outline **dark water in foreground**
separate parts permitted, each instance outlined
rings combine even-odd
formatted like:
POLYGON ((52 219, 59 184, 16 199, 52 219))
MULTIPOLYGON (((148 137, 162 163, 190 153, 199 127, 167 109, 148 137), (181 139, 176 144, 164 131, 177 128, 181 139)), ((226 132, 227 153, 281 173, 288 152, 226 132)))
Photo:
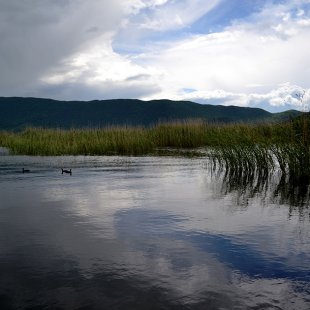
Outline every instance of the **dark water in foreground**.
POLYGON ((139 158, 117 157, 17 157, 1 155, 0 160, 0 309, 310 309, 310 236, 309 205, 306 193, 300 197, 300 189, 290 188, 276 173, 267 177, 248 180, 210 169, 205 159, 167 158, 145 157, 139 158), (73 175, 61 175, 60 167, 73 168, 73 175), (22 167, 31 169, 31 173, 21 174, 22 167))

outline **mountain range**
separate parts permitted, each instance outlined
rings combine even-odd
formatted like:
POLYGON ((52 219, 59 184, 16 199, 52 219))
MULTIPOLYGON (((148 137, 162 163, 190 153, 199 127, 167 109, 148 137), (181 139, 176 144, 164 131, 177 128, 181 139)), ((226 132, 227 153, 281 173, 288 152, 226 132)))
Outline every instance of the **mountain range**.
POLYGON ((133 99, 96 100, 92 101, 59 101, 50 99, 34 98, 12 97, 0 97, 0 130, 20 130, 30 126, 33 127, 56 128, 83 128, 88 127, 121 126, 125 125, 134 126, 148 126, 163 122, 191 119, 200 119, 211 122, 223 123, 240 122, 270 122, 286 120, 300 115, 300 112, 294 110, 278 113, 271 113, 259 108, 253 108, 232 106, 210 105, 204 105, 189 101, 154 100, 148 101, 133 99))

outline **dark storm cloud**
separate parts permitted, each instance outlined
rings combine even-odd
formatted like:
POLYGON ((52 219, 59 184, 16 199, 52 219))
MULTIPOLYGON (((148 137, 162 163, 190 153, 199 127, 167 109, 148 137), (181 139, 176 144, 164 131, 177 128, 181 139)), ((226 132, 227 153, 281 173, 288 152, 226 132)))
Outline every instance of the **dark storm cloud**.
POLYGON ((100 36, 112 31, 121 19, 122 12, 119 1, 97 0, 84 1, 80 0, 29 0, 25 1, 17 0, 0 0, 0 95, 26 94, 28 88, 35 87, 41 77, 68 57, 100 36))

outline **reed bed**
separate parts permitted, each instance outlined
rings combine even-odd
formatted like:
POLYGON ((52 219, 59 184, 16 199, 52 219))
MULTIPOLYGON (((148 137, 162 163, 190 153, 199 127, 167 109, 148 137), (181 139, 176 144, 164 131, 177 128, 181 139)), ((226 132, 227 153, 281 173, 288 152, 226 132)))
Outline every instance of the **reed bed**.
POLYGON ((0 132, 0 146, 8 147, 12 154, 41 155, 136 155, 158 154, 157 150, 161 148, 192 149, 203 147, 208 148, 208 155, 214 163, 234 169, 241 169, 246 172, 255 169, 272 169, 277 166, 284 173, 296 174, 300 175, 305 174, 310 175, 310 147, 309 122, 307 118, 279 124, 235 124, 221 125, 192 120, 179 122, 163 123, 150 127, 112 127, 93 129, 72 129, 68 130, 58 129, 29 128, 17 133, 7 132, 0 132))
POLYGON ((73 129, 69 130, 53 129, 39 129, 29 128, 19 133, 3 133, 0 136, 0 144, 10 149, 11 153, 15 154, 38 155, 113 155, 117 154, 128 155, 134 155, 145 154, 153 150, 153 144, 146 136, 143 128, 123 128, 113 127, 102 130, 96 129, 73 129))
POLYGON ((148 153, 153 151, 157 148, 167 147, 184 148, 195 148, 207 146, 212 147, 227 147, 244 146, 296 144, 301 138, 300 128, 290 123, 278 124, 262 124, 258 125, 238 124, 221 125, 206 123, 202 121, 184 121, 182 122, 165 123, 150 127, 109 127, 98 129, 72 129, 68 130, 58 129, 28 128, 21 132, 0 132, 0 144, 9 148, 13 154, 27 154, 31 155, 38 154, 48 155, 63 154, 85 154, 100 155, 110 153, 129 154, 142 153, 148 153))

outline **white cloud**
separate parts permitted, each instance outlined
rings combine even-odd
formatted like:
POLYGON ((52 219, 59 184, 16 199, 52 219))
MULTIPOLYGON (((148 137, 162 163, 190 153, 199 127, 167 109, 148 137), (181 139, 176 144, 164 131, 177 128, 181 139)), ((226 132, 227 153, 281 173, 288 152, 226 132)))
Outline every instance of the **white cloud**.
POLYGON ((276 37, 259 36, 250 32, 228 31, 222 33, 202 36, 197 36, 182 42, 175 43, 174 46, 159 52, 147 54, 137 60, 143 65, 155 67, 163 74, 162 87, 166 91, 162 95, 166 96, 177 93, 179 89, 186 88, 205 90, 224 89, 229 92, 249 92, 249 85, 261 85, 261 91, 265 92, 275 87, 279 84, 289 81, 292 83, 306 87, 309 74, 310 62, 306 54, 310 47, 310 42, 304 39, 310 34, 308 30, 289 40, 282 40, 276 37))
POLYGON ((276 112, 290 109, 294 109, 302 111, 309 111, 310 103, 310 89, 304 89, 299 86, 288 83, 285 83, 280 85, 276 88, 266 93, 238 93, 228 92, 220 89, 209 91, 194 91, 190 93, 183 92, 173 98, 176 100, 188 100, 204 104, 211 104, 234 105, 249 107, 269 108, 270 111, 276 112))
MULTIPOLYGON (((186 88, 195 89, 200 94, 214 95, 213 100, 219 103, 218 90, 230 95, 229 104, 244 105, 254 104, 259 101, 259 96, 273 106, 279 106, 284 99, 281 92, 270 95, 273 89, 280 89, 278 85, 288 82, 293 85, 298 85, 305 89, 309 88, 310 66, 310 59, 307 54, 310 49, 310 17, 306 16, 305 11, 300 19, 300 13, 294 14, 290 12, 291 6, 267 6, 262 12, 253 16, 250 21, 236 23, 228 27, 222 32, 203 35, 198 35, 167 45, 155 46, 153 51, 149 51, 137 58, 139 64, 155 67, 161 72, 160 84, 163 91, 155 97, 177 98, 181 90, 186 88), (249 99, 249 97, 253 92, 252 86, 256 87, 256 95, 249 99), (279 100, 273 97, 278 96, 279 100)), ((295 99, 286 98, 291 105, 297 108, 301 108, 295 99)))
POLYGON ((103 35, 100 42, 89 46, 84 50, 75 54, 64 60, 56 67, 41 78, 41 92, 43 89, 46 97, 51 95, 56 99, 82 99, 86 100, 97 99, 124 98, 135 98, 153 94, 160 91, 160 86, 153 80, 153 76, 157 76, 158 72, 154 69, 141 66, 135 63, 128 57, 120 55, 114 52, 111 46, 111 38, 107 35, 103 35))
POLYGON ((217 5, 222 1, 220 0, 211 0, 207 1, 203 0, 181 0, 177 1, 157 1, 158 6, 153 6, 153 10, 150 13, 142 15, 142 22, 140 25, 141 28, 151 29, 156 31, 160 30, 161 31, 175 29, 184 27, 192 23, 213 9, 217 5))

